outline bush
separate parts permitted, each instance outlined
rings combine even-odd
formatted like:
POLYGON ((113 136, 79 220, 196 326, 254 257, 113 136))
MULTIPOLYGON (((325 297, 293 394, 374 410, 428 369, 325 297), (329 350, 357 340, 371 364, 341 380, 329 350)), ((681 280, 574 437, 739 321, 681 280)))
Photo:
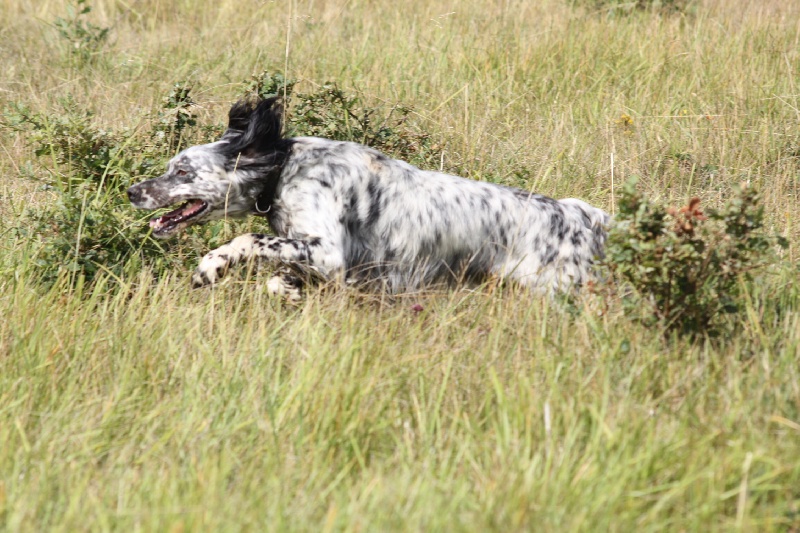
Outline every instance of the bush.
POLYGON ((788 244, 784 238, 770 234, 765 230, 759 192, 748 186, 737 187, 732 198, 721 211, 703 210, 699 198, 692 198, 687 205, 678 209, 656 205, 639 192, 634 178, 625 185, 619 203, 619 211, 610 230, 606 251, 605 265, 620 284, 633 290, 623 300, 631 310, 646 309, 643 319, 650 322, 659 322, 667 330, 692 335, 717 335, 724 330, 723 316, 740 310, 743 281, 751 280, 757 270, 776 261, 776 248, 785 248, 788 244))
POLYGON ((191 86, 183 82, 175 83, 171 91, 163 100, 162 108, 159 113, 158 119, 154 127, 153 131, 158 143, 164 143, 170 152, 174 152, 181 147, 183 134, 187 128, 195 126, 197 116, 192 110, 195 103, 191 95, 191 86))
POLYGON ((361 97, 346 93, 335 84, 327 83, 314 93, 293 95, 287 122, 287 134, 294 136, 317 136, 337 140, 353 141, 373 147, 390 155, 422 166, 435 164, 438 157, 431 145, 429 135, 413 127, 409 124, 413 109, 400 105, 395 105, 387 111, 383 108, 365 105, 361 97))
POLYGON ((264 99, 276 96, 283 96, 290 97, 296 82, 293 80, 287 80, 281 73, 272 73, 265 71, 260 74, 252 76, 245 84, 244 96, 255 96, 264 99))
POLYGON ((158 117, 152 130, 142 135, 126 130, 111 132, 100 129, 93 123, 91 113, 78 107, 71 98, 61 100, 61 113, 38 114, 21 104, 14 104, 6 111, 2 125, 12 130, 25 132, 28 140, 46 165, 45 187, 55 193, 54 201, 49 205, 30 207, 27 212, 28 224, 17 227, 17 233, 26 238, 38 236, 42 244, 36 259, 44 282, 53 283, 62 272, 83 275, 89 282, 102 271, 118 276, 146 262, 158 268, 170 264, 170 258, 163 253, 175 243, 159 242, 143 233, 145 214, 131 209, 125 194, 127 187, 135 181, 157 174, 180 136, 182 128, 166 127, 162 114, 158 117))

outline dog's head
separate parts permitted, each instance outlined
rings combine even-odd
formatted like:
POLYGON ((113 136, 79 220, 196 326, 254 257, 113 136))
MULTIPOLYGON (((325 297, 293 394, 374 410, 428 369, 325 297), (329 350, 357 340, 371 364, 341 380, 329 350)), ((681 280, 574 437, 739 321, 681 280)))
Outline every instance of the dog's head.
POLYGON ((282 107, 278 97, 264 100, 245 100, 235 103, 229 113, 228 128, 218 142, 191 147, 181 152, 170 161, 166 174, 137 184, 128 189, 128 197, 135 208, 158 209, 181 203, 180 207, 149 221, 155 237, 166 238, 174 235, 191 225, 228 217, 241 217, 251 214, 263 213, 268 207, 291 143, 281 138, 281 123, 282 107))

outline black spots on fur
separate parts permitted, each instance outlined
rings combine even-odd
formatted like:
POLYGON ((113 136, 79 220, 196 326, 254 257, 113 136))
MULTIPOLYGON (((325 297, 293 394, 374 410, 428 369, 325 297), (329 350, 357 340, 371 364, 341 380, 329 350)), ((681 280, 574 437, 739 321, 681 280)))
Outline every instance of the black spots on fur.
POLYGON ((576 230, 572 235, 570 240, 573 246, 578 247, 583 243, 583 234, 579 231, 576 230))
POLYGON ((558 248, 557 248, 549 244, 546 247, 545 252, 542 259, 542 264, 546 266, 554 262, 558 254, 558 248))
POLYGON ((366 224, 369 226, 373 226, 378 220, 381 214, 383 193, 376 179, 371 179, 367 188, 367 192, 370 203, 366 224))
POLYGON ((199 272, 200 282, 201 283, 193 282, 192 285, 195 288, 197 288, 210 284, 210 280, 206 272, 199 272))
POLYGON ((308 240, 308 246, 313 247, 315 247, 320 246, 321 242, 322 242, 320 237, 312 237, 312 238, 308 240))
POLYGON ((498 232, 499 244, 500 244, 504 246, 508 246, 509 242, 508 241, 508 237, 506 229, 504 225, 499 225, 498 228, 498 232))
POLYGON ((303 285, 303 281, 298 277, 289 273, 281 273, 281 280, 284 285, 296 289, 301 289, 303 285))
POLYGON ((539 204, 543 207, 551 207, 559 211, 562 205, 555 199, 542 195, 519 189, 512 188, 513 194, 519 199, 525 202, 529 202, 533 201, 539 204))
POLYGON ((357 221, 354 217, 348 217, 343 220, 343 226, 347 234, 350 238, 350 241, 353 245, 360 241, 358 237, 360 233, 359 229, 359 225, 357 221))
POLYGON ((227 254, 221 254, 217 257, 222 260, 227 262, 229 259, 229 255, 227 254))
POLYGON ((539 203, 543 205, 549 206, 559 211, 563 210, 562 209, 562 205, 556 200, 552 198, 545 196, 537 194, 531 194, 528 199, 534 199, 539 203))
POLYGON ((605 255, 603 246, 605 242, 607 236, 606 231, 604 227, 597 224, 593 229, 593 239, 591 249, 592 254, 596 257, 602 259, 605 255))
POLYGON ((281 250, 282 243, 276 239, 277 240, 273 240, 267 247, 268 249, 274 252, 279 252, 280 248, 281 250))
POLYGON ((360 198, 357 192, 353 191, 350 197, 346 207, 347 210, 352 212, 353 211, 357 212, 359 202, 360 198))
POLYGON ((513 192, 514 195, 521 200, 526 201, 527 201, 531 200, 534 196, 534 194, 530 192, 521 190, 519 189, 514 189, 513 192))
POLYGON ((592 226, 592 222, 590 218, 586 212, 582 207, 578 207, 579 212, 580 212, 583 223, 587 228, 591 228, 592 226))
POLYGON ((331 176, 339 176, 347 174, 350 171, 347 165, 340 163, 343 159, 338 154, 335 148, 340 146, 344 143, 334 141, 330 141, 325 145, 313 145, 303 144, 302 150, 298 151, 296 158, 297 162, 302 166, 308 168, 323 166, 328 170, 331 176))
POLYGON ((436 212, 440 212, 442 209, 442 205, 441 198, 442 192, 437 190, 437 193, 431 195, 429 199, 430 204, 436 212))
POLYGON ((560 241, 564 240, 566 236, 568 228, 566 222, 564 218, 563 213, 553 213, 551 216, 550 224, 551 234, 553 235, 560 241))
POLYGON ((340 181, 345 180, 347 176, 351 171, 351 167, 345 164, 328 161, 324 162, 328 172, 328 173, 333 179, 333 181, 340 181))
POLYGON ((301 262, 306 263, 310 262, 310 255, 309 250, 307 246, 303 245, 297 251, 297 261, 301 262))
POLYGON ((400 175, 403 180, 403 181, 408 182, 412 181, 416 178, 415 174, 412 169, 404 168, 403 167, 402 172, 400 175))
POLYGON ((333 186, 326 180, 319 180, 319 182, 322 187, 330 189, 333 186))

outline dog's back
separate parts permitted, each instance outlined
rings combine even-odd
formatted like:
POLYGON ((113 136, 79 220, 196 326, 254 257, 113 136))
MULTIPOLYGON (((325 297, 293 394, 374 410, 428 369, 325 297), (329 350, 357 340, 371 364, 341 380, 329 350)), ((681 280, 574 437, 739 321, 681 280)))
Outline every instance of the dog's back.
MULTIPOLYGON (((411 289, 440 280, 479 279, 487 275, 510 277, 528 286, 547 289, 582 283, 590 275, 594 256, 601 255, 608 214, 577 199, 556 200, 517 189, 419 169, 359 144, 314 138, 296 138, 278 188, 276 203, 279 212, 291 213, 293 219, 301 216, 319 217, 321 204, 331 206, 331 222, 340 224, 345 267, 348 277, 362 280, 381 279, 394 291, 411 289)), ((290 238, 296 238, 292 225, 275 220, 276 230, 290 238)))

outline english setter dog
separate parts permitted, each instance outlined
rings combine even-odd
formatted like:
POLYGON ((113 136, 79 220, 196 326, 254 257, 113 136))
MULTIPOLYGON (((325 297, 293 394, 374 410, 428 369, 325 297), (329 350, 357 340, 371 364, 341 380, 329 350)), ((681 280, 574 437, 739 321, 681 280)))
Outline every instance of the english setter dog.
POLYGON ((283 138, 281 134, 282 105, 278 98, 239 101, 230 109, 228 128, 218 142, 190 147, 170 160, 166 174, 131 186, 127 195, 136 208, 159 209, 182 201, 182 206, 149 221, 154 236, 164 238, 174 235, 191 225, 227 217, 266 216, 275 235, 244 234, 205 255, 192 277, 194 287, 215 284, 230 266, 256 257, 284 265, 268 285, 270 292, 297 297, 307 275, 340 282, 376 283, 392 293, 412 291, 440 281, 479 281, 495 275, 544 292, 562 291, 593 278, 593 258, 602 256, 609 214, 578 199, 556 200, 523 190, 420 169, 360 144, 307 137, 283 138))

